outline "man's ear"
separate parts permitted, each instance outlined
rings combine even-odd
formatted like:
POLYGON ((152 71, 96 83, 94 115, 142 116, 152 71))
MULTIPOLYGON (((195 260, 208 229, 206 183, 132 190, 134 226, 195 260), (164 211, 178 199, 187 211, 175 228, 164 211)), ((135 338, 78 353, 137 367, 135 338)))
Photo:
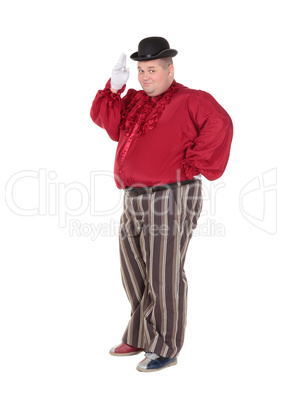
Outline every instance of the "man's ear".
POLYGON ((168 71, 169 77, 173 77, 174 75, 174 65, 172 64, 170 64, 168 68, 168 71))

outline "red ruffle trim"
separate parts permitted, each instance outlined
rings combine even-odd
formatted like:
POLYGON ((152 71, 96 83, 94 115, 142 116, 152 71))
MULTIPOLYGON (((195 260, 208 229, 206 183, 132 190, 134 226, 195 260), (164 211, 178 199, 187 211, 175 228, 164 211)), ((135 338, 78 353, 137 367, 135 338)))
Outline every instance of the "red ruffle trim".
POLYGON ((188 179, 192 179, 195 175, 199 174, 199 172, 197 168, 195 166, 193 162, 192 163, 189 159, 185 159, 180 162, 184 165, 183 166, 185 174, 188 179))
POLYGON ((136 132, 136 135, 144 135, 147 131, 155 128, 165 108, 170 102, 172 97, 178 90, 178 89, 174 80, 170 87, 162 94, 155 97, 151 97, 147 95, 144 91, 139 91, 129 104, 126 109, 123 110, 121 118, 121 122, 120 127, 128 137, 132 132, 132 131, 136 132), (148 117, 153 110, 154 112, 148 120, 148 117))
POLYGON ((121 93, 125 90, 126 86, 125 84, 117 93, 112 92, 111 89, 111 79, 109 79, 104 89, 103 90, 99 90, 98 93, 101 98, 106 98, 110 107, 113 107, 116 102, 120 102, 121 98, 121 93))

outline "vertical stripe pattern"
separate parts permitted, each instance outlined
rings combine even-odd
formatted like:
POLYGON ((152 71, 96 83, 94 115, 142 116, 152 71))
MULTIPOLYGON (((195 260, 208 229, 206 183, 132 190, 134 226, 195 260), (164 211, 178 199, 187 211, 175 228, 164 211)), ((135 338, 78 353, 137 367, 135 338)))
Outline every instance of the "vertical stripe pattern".
POLYGON ((160 191, 138 195, 131 197, 125 191, 123 203, 123 212, 121 216, 119 238, 121 271, 122 281, 131 306, 131 317, 124 333, 122 340, 127 344, 144 349, 164 357, 177 357, 183 345, 185 332, 187 312, 187 299, 188 285, 184 270, 184 266, 188 245, 200 214, 202 205, 201 180, 195 180, 194 182, 175 188, 168 188, 160 191))

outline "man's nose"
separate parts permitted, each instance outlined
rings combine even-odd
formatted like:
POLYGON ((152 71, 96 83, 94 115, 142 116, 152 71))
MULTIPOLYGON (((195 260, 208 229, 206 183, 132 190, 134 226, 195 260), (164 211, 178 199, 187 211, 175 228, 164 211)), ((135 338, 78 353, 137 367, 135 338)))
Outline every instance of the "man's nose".
POLYGON ((145 71, 143 77, 145 81, 146 79, 146 82, 149 78, 149 72, 147 72, 145 71))

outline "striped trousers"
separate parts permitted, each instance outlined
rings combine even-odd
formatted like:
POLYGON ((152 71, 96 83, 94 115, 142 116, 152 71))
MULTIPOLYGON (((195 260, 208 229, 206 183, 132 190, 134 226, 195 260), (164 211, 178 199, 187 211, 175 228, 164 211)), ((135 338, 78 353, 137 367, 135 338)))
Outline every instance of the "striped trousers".
POLYGON ((187 299, 188 285, 184 270, 184 264, 188 245, 202 208, 202 201, 201 180, 195 180, 194 182, 178 187, 134 196, 128 195, 125 190, 123 202, 123 210, 120 221, 119 244, 122 282, 131 306, 131 316, 121 341, 133 346, 138 347, 157 354, 163 357, 177 357, 183 345, 187 317, 187 299))

